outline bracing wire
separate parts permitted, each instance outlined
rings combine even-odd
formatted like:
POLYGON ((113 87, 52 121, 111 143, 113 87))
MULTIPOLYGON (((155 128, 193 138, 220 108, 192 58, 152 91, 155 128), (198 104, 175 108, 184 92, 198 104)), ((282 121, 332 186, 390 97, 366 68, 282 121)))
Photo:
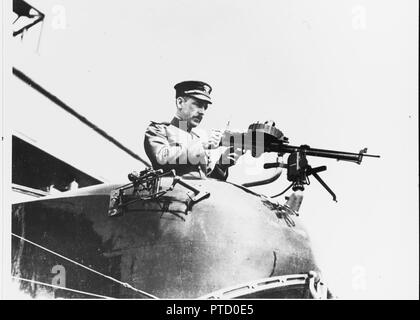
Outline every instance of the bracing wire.
POLYGON ((99 298, 108 299, 114 299, 116 298, 100 295, 84 291, 82 291, 65 287, 55 285, 37 281, 35 280, 27 279, 14 276, 12 276, 12 279, 40 285, 45 286, 51 287, 55 289, 58 289, 73 292, 91 296, 99 298))
POLYGON ((82 264, 55 252, 40 245, 27 239, 13 233, 12 232, 12 236, 13 236, 31 244, 44 250, 77 265, 90 271, 104 277, 121 285, 125 287, 143 295, 149 298, 155 299, 159 299, 157 297, 146 292, 133 287, 129 284, 118 280, 110 276, 104 274, 100 272, 86 266, 82 264))

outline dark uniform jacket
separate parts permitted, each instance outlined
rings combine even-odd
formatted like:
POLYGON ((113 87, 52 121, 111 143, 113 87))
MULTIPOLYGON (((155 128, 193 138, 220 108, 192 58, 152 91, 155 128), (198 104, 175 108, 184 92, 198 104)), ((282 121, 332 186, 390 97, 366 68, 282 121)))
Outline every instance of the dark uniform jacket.
POLYGON ((170 122, 152 122, 146 130, 144 142, 145 151, 151 162, 154 169, 163 169, 165 172, 175 168, 177 175, 187 178, 204 178, 208 177, 220 180, 226 180, 228 175, 228 169, 217 162, 212 162, 208 151, 203 148, 201 139, 196 133, 187 130, 180 125, 180 121, 176 117, 170 122))

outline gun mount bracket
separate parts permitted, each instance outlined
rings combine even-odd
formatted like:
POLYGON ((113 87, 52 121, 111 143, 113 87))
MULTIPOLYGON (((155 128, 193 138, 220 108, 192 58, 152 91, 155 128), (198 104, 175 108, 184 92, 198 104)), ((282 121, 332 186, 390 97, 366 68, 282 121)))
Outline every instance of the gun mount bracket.
POLYGON ((163 170, 154 170, 151 168, 147 168, 139 173, 135 172, 129 174, 128 179, 132 182, 117 189, 111 191, 109 206, 108 211, 108 216, 113 217, 121 215, 126 207, 139 201, 146 201, 155 200, 161 197, 168 192, 174 189, 175 185, 179 184, 184 187, 192 191, 194 195, 187 194, 187 211, 191 210, 192 205, 210 196, 209 192, 200 189, 192 186, 181 179, 181 177, 177 176, 174 169, 164 173, 163 170), (161 190, 161 178, 165 176, 173 177, 172 185, 165 190, 161 190))
POLYGON ((161 177, 175 174, 171 171, 165 173, 161 170, 154 170, 151 168, 147 168, 139 173, 133 172, 128 175, 128 179, 132 182, 117 189, 111 191, 109 207, 108 212, 108 216, 112 217, 121 215, 124 208, 138 201, 155 199, 166 193, 166 191, 160 191, 160 181, 161 177), (132 189, 132 193, 128 191, 132 189))

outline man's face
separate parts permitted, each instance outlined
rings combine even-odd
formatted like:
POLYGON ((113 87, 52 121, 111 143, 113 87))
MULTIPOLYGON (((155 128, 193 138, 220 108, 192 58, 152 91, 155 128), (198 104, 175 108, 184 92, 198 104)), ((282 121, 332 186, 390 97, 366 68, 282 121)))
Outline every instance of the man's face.
POLYGON ((189 128, 194 128, 199 125, 203 118, 208 106, 208 103, 204 101, 191 97, 178 97, 177 100, 178 116, 182 119, 180 120, 186 121, 189 128))

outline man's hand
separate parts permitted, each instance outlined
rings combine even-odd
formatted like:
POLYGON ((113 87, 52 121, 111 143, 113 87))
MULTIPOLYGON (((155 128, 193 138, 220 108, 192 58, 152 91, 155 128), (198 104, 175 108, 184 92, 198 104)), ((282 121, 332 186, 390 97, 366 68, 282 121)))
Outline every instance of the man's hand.
POLYGON ((229 167, 235 164, 241 155, 243 155, 242 148, 237 148, 239 147, 234 148, 230 147, 232 148, 227 148, 223 154, 222 154, 220 159, 220 163, 222 167, 229 167))
POLYGON ((208 142, 203 143, 203 147, 206 149, 215 149, 219 147, 223 134, 223 132, 219 130, 212 130, 211 134, 209 138, 208 142))

